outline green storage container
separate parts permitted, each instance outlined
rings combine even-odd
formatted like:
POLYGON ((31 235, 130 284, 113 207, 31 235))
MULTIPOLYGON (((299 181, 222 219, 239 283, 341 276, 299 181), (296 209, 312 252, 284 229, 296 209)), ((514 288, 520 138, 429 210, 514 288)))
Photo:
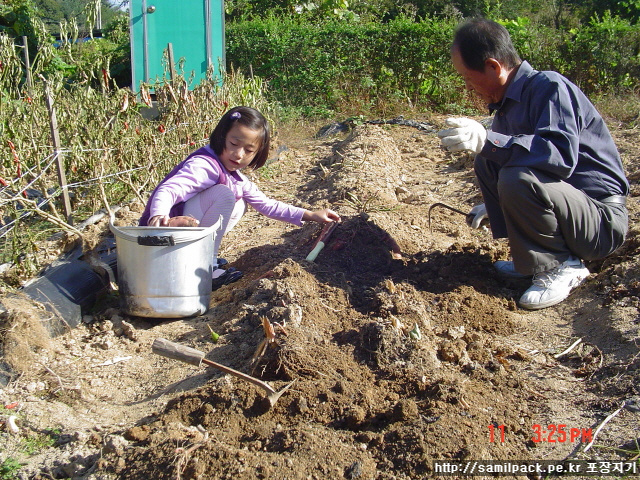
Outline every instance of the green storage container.
POLYGON ((180 70, 176 67, 176 71, 182 71, 188 81, 193 74, 192 88, 205 78, 208 67, 213 67, 215 74, 220 76, 220 67, 224 68, 225 62, 224 27, 224 0, 131 0, 130 17, 132 76, 132 89, 137 92, 141 82, 153 84, 158 80, 169 76, 166 65, 163 61, 163 54, 171 43, 175 65, 183 64, 180 70))

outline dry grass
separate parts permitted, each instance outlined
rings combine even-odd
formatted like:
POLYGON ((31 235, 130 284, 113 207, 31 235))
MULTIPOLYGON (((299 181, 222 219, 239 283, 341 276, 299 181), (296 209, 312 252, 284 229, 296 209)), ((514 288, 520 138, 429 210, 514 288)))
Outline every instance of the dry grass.
POLYGON ((33 364, 36 351, 49 348, 50 342, 50 337, 43 323, 43 319, 50 315, 40 308, 31 300, 17 294, 3 298, 2 303, 6 310, 0 319, 0 329, 2 333, 0 342, 4 359, 15 372, 22 373, 28 371, 33 364))
POLYGON ((616 95, 609 94, 600 96, 593 98, 593 102, 606 120, 611 124, 616 125, 630 127, 638 127, 640 120, 640 98, 637 93, 628 93, 624 94, 616 95))

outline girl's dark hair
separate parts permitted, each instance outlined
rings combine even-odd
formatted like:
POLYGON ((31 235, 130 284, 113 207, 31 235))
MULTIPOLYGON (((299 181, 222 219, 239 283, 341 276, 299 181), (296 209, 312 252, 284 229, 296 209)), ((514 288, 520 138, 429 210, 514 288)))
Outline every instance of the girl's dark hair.
POLYGON ((456 30, 452 47, 457 48, 466 67, 476 71, 484 71, 485 61, 490 58, 496 59, 506 67, 512 69, 520 65, 522 61, 512 42, 510 35, 506 28, 499 23, 483 18, 474 18, 463 23, 456 30))
POLYGON ((216 155, 220 156, 224 150, 227 134, 234 124, 238 123, 252 130, 263 132, 263 137, 254 158, 248 166, 254 170, 264 165, 268 157, 270 145, 270 134, 268 122, 262 114, 256 109, 244 106, 238 106, 229 110, 224 114, 211 134, 210 139, 210 145, 216 155))

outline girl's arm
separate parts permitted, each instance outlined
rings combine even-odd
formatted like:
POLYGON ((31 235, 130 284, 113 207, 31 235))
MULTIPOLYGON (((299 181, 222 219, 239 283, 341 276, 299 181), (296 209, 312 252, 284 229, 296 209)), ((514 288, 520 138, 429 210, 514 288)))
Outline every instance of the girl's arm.
POLYGON ((324 209, 311 211, 282 202, 268 197, 258 188, 256 184, 243 176, 243 180, 246 182, 243 186, 243 199, 260 213, 268 217, 294 224, 300 226, 302 221, 315 221, 321 223, 340 222, 340 216, 335 212, 329 209, 324 209))
POLYGON ((167 226, 170 211, 174 205, 186 201, 198 193, 218 183, 219 171, 215 160, 199 156, 194 156, 186 161, 183 165, 173 176, 164 179, 150 200, 150 219, 148 223, 151 226, 167 226), (151 224, 151 220, 161 222, 156 225, 151 224))

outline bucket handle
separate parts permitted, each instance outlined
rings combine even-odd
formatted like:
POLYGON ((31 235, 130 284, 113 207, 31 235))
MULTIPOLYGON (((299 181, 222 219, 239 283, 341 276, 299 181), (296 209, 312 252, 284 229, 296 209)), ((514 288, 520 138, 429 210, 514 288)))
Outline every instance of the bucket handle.
POLYGON ((175 241, 173 236, 137 236, 137 244, 144 246, 175 246, 175 241))
POLYGON ((201 230, 196 230, 193 228, 185 228, 184 231, 174 232, 170 235, 160 236, 146 236, 132 235, 121 230, 113 224, 113 219, 110 220, 110 230, 119 237, 125 240, 137 243, 144 246, 171 246, 182 243, 199 240, 215 232, 220 229, 222 221, 222 216, 220 216, 217 222, 212 225, 201 230))

